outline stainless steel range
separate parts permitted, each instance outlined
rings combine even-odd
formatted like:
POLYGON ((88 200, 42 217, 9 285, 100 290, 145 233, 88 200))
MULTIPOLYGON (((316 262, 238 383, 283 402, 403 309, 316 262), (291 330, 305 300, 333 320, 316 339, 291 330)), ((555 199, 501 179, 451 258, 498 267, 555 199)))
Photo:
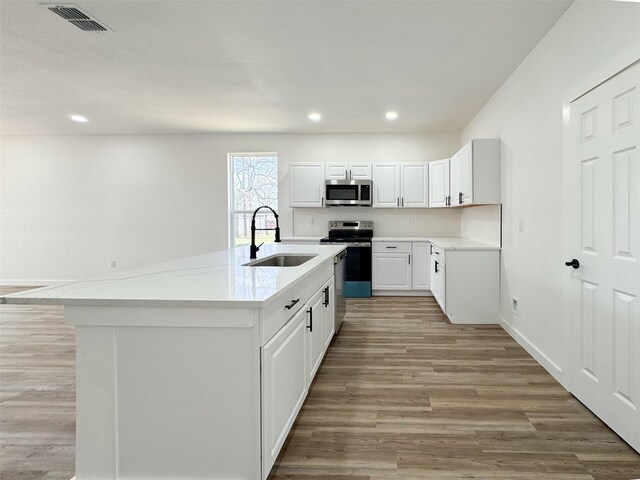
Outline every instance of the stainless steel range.
POLYGON ((342 244, 347 245, 346 270, 344 289, 344 296, 354 298, 371 297, 372 259, 372 253, 373 221, 329 221, 329 235, 320 240, 320 244, 342 244))

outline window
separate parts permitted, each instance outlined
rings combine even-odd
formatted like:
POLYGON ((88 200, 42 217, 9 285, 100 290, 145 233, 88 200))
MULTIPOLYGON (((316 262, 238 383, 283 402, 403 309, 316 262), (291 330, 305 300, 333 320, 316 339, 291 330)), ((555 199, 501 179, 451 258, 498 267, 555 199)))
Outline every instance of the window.
MULTIPOLYGON (((278 159, 276 153, 248 153, 244 154, 229 154, 230 188, 230 247, 249 244, 251 240, 251 233, 250 229, 252 215, 255 209, 261 206, 266 205, 277 211, 278 195, 278 159)), ((256 216, 256 228, 275 228, 275 218, 269 210, 263 209, 256 216)), ((275 231, 256 231, 256 243, 273 241, 275 231)))

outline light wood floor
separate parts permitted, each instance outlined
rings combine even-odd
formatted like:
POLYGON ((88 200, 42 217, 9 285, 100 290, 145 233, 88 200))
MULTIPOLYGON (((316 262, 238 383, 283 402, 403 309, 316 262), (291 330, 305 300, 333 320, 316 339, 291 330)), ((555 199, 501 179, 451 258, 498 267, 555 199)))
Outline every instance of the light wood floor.
MULTIPOLYGON (((269 480, 514 479, 596 479, 608 480, 640 478, 640 457, 567 392, 498 326, 453 326, 447 323, 432 298, 397 298, 349 299, 349 314, 338 337, 331 346, 302 411, 273 470, 269 480)), ((4 306, 0 306, 0 476, 2 480, 70 479, 74 473, 75 387, 73 329, 64 323, 62 307, 4 306)))

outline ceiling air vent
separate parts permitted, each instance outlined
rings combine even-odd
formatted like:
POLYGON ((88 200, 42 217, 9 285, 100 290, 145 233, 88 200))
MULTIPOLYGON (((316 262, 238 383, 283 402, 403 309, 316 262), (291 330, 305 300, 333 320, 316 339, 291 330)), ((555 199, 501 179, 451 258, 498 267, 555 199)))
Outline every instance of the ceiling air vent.
POLYGON ((84 31, 98 32, 107 31, 108 29, 93 18, 83 12, 77 7, 73 5, 52 5, 46 7, 51 11, 69 22, 84 31))

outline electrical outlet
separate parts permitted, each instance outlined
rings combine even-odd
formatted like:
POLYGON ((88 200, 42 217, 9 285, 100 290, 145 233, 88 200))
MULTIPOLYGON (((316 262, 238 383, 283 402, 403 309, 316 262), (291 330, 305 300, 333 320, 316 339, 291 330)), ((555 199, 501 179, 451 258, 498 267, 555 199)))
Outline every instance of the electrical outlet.
POLYGON ((110 268, 115 269, 116 267, 116 260, 111 260, 110 263, 110 268))
POLYGON ((512 310, 513 314, 517 316, 518 314, 518 299, 514 297, 512 297, 512 310))
POLYGON ((312 226, 313 224, 313 217, 307 217, 306 220, 306 225, 308 226, 312 226))

